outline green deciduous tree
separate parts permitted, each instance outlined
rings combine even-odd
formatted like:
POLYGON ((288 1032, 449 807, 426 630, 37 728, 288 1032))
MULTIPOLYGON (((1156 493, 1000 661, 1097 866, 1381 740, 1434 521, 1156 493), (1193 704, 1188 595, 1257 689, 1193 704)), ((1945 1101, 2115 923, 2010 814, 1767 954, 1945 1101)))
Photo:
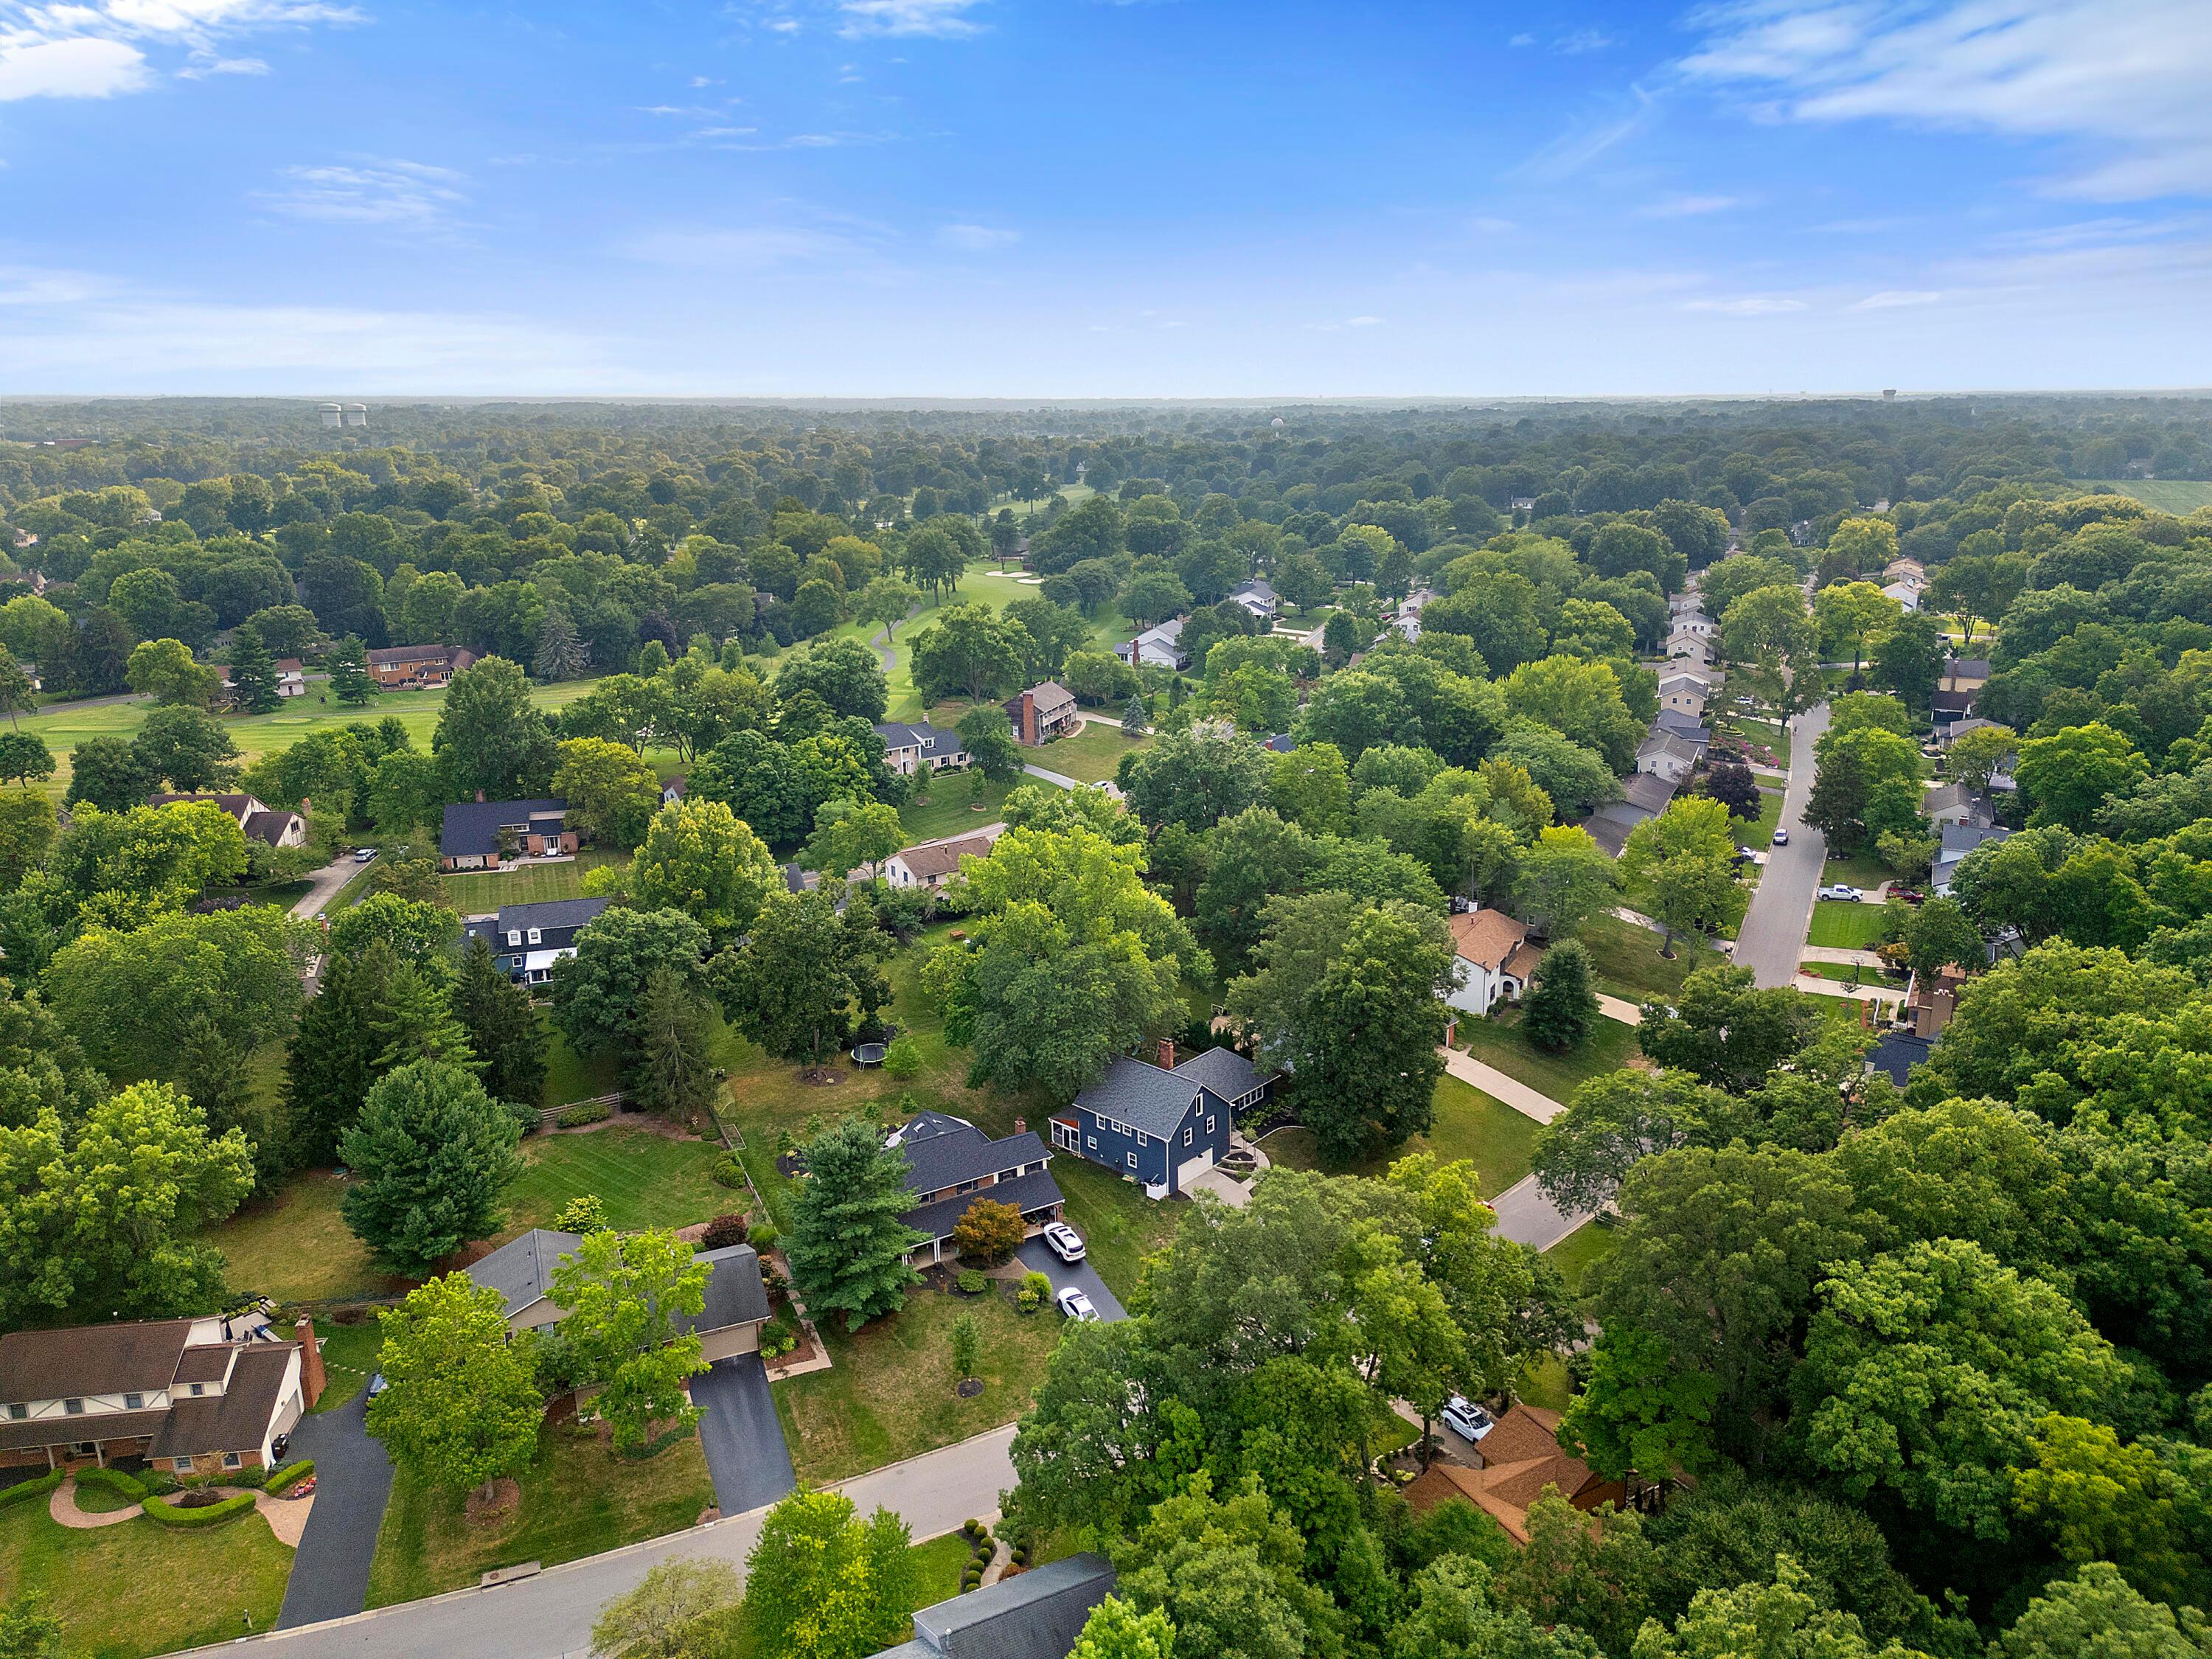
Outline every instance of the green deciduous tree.
POLYGON ((543 1407, 526 1348, 510 1341, 506 1298, 495 1287, 476 1285, 465 1273, 456 1272, 430 1280, 378 1316, 382 1341, 377 1365, 388 1386, 368 1404, 368 1425, 409 1480, 447 1491, 481 1486, 521 1471, 534 1456, 543 1407))
POLYGON ((890 1510, 879 1508, 864 1522, 849 1498, 835 1493, 800 1491, 786 1497, 769 1512, 747 1560, 744 1620, 755 1651, 799 1659, 862 1659, 907 1637, 919 1586, 908 1552, 908 1528, 890 1510))
POLYGON ((920 1279, 906 1261, 907 1253, 925 1239, 901 1219, 913 1202, 904 1186, 908 1164, 902 1151, 884 1146, 879 1133, 866 1120, 853 1119, 813 1139, 803 1151, 808 1174, 793 1203, 793 1227, 782 1242, 795 1281, 809 1308, 823 1315, 842 1312, 850 1330, 902 1306, 907 1289, 920 1279))
POLYGON ((424 1060, 399 1066, 369 1087, 357 1121, 339 1140, 339 1155, 359 1177, 345 1193, 342 1207, 348 1227, 380 1257, 401 1273, 422 1275, 462 1244, 497 1231, 505 1188, 522 1167, 515 1150, 521 1133, 513 1111, 494 1101, 469 1072, 450 1063, 424 1060))
POLYGON ((1620 877, 1614 862, 1580 826, 1556 826, 1542 830, 1534 843, 1519 850, 1513 889, 1516 911, 1534 927, 1556 941, 1571 939, 1583 923, 1608 906, 1620 888, 1620 877))
POLYGON ((553 1020, 578 1051, 589 1055, 614 1054, 627 1060, 640 1040, 639 1019, 646 983, 656 968, 665 965, 696 982, 703 972, 702 959, 708 940, 705 927, 681 910, 614 907, 591 921, 576 937, 576 955, 555 964, 551 988, 553 1020))
POLYGON ((2021 744, 2017 775, 2021 791, 2033 807, 2033 824, 2058 824, 2078 831, 2088 828, 2107 800, 2125 795, 2149 770, 2141 755, 2124 735, 2101 721, 2064 729, 2045 738, 2031 738, 2021 744))
POLYGON ((1261 744, 1244 734, 1208 726, 1166 734, 1146 751, 1124 757, 1117 781, 1127 797, 1129 809, 1153 831, 1178 823, 1200 834, 1217 823, 1267 799, 1271 780, 1271 757, 1261 744))
POLYGON ((706 1370, 700 1336, 684 1327, 702 1313, 710 1267, 671 1230, 623 1234, 603 1229, 591 1232, 552 1271, 551 1299, 566 1311, 559 1332, 585 1378, 599 1385, 592 1406, 610 1424, 617 1448, 635 1452, 649 1443, 657 1430, 689 1424, 697 1417, 683 1386, 687 1378, 706 1370))
POLYGON ((2006 1659, 2195 1659, 2212 1654, 2212 1624, 2194 1607, 2176 1611, 2146 1600, 2107 1562, 2084 1565, 2075 1577, 2050 1583, 1990 1650, 2006 1659))
POLYGON ((1698 1474, 1713 1459, 1710 1425, 1718 1384, 1710 1374, 1676 1370, 1665 1343, 1633 1328, 1603 1330, 1592 1350, 1589 1381, 1571 1404, 1560 1425, 1559 1440, 1607 1480, 1622 1480, 1633 1471, 1650 1480, 1664 1480, 1680 1471, 1698 1474))
POLYGON ((133 742, 118 737, 94 737, 77 745, 71 757, 71 779, 64 803, 72 810, 87 803, 118 814, 142 804, 161 779, 152 773, 133 742))
POLYGON ((1068 1659, 1175 1659, 1175 1632, 1165 1613, 1157 1608, 1141 1613, 1118 1596, 1110 1595, 1091 1610, 1068 1659))
POLYGON ((1325 1590, 1305 1577, 1304 1544, 1296 1528, 1273 1510, 1256 1479, 1249 1478, 1223 1499, 1214 1498, 1207 1477, 1198 1474, 1182 1492, 1158 1504, 1121 1559, 1120 1592, 1140 1610, 1163 1612, 1177 1632, 1177 1644, 1187 1655, 1236 1655, 1243 1659, 1333 1659, 1345 1651, 1341 1617, 1325 1590))
POLYGON ((715 959, 713 973, 715 992, 732 1024, 775 1055, 819 1065, 825 1049, 835 1054, 850 1034, 855 1019, 872 1014, 890 996, 877 965, 888 946, 884 937, 858 907, 840 913, 833 892, 819 890, 771 895, 761 908, 743 948, 715 959))
POLYGON ((588 840, 617 848, 635 848, 639 845, 660 805, 660 781, 653 767, 629 746, 593 737, 567 740, 557 745, 558 763, 553 774, 552 790, 568 801, 571 823, 588 840))
POLYGON ((198 662, 189 647, 174 638, 145 640, 132 650, 125 670, 125 680, 134 692, 155 696, 162 704, 206 708, 221 693, 222 675, 217 670, 198 662))
POLYGON ((906 844, 906 833, 896 809, 882 802, 845 799, 826 801, 817 811, 814 833, 805 854, 813 866, 827 876, 842 878, 863 867, 872 878, 883 861, 906 844))
POLYGON ((635 904, 646 910, 678 910, 690 915, 717 939, 731 939, 750 927, 765 897, 782 885, 781 872, 761 839, 720 801, 686 799, 665 805, 652 819, 629 872, 629 891, 635 904))
POLYGON ((240 752, 222 723, 199 708, 176 706, 156 708, 149 714, 133 741, 134 752, 145 776, 153 782, 167 781, 177 793, 191 793, 227 788, 236 781, 240 752))
POLYGON ((527 679, 519 665, 498 656, 486 656, 455 675, 447 690, 433 742, 453 798, 463 798, 480 788, 489 799, 531 799, 546 793, 556 763, 555 740, 544 716, 531 702, 527 679))
POLYGON ((715 1616, 738 1606, 744 1585, 734 1566, 726 1561, 677 1557, 654 1565, 633 1589, 604 1606, 592 1628, 592 1659, 708 1659, 720 1649, 714 1632, 715 1616))
POLYGON ((1589 953, 1578 940, 1567 939, 1551 945, 1538 971, 1536 986, 1524 1000, 1523 1029, 1531 1042, 1553 1053, 1565 1053, 1585 1043, 1601 1016, 1589 953))

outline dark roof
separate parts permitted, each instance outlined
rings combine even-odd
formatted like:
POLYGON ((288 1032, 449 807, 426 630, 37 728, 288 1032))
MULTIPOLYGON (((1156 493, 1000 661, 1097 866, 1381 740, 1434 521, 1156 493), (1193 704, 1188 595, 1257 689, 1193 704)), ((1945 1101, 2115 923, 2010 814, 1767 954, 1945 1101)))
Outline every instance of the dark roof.
POLYGON ((1268 738, 1264 745, 1267 750, 1278 753, 1293 753, 1297 747, 1297 740, 1292 734, 1285 732, 1275 734, 1268 738))
POLYGON ((903 1223, 933 1239, 948 1238, 963 1214, 979 1198, 1011 1206, 1025 1213, 1062 1202, 1062 1194, 1048 1169, 1041 1165, 1018 1176, 917 1206, 902 1215, 903 1223))
POLYGON ((1971 712, 1977 701, 1978 693, 1972 690, 1947 691, 1938 690, 1932 694, 1932 711, 1939 715, 1948 713, 1962 714, 1971 712))
POLYGON ((213 804, 239 821, 243 835, 276 847, 300 815, 290 809, 270 808, 253 796, 241 793, 158 793, 149 797, 148 804, 156 807, 176 804, 213 804))
POLYGON ((888 748, 917 747, 924 757, 933 761, 963 752, 964 747, 956 732, 937 727, 927 722, 885 722, 874 724, 873 730, 884 739, 888 748))
POLYGON ((1200 1086, 1194 1079, 1179 1076, 1139 1060, 1123 1056, 1115 1060, 1097 1081, 1078 1094, 1074 1105, 1164 1140, 1182 1124, 1200 1086))
POLYGON ((1663 810, 1678 791, 1680 782, 1652 774, 1637 773, 1622 781, 1622 792, 1625 803, 1648 814, 1656 814, 1663 810))
POLYGON ((453 662, 461 666, 474 660, 474 654, 463 648, 433 644, 373 648, 366 651, 366 659, 373 666, 390 667, 420 662, 453 662))
POLYGON ((886 1146, 905 1146, 938 1135, 978 1132, 971 1122, 950 1114, 933 1109, 924 1109, 893 1132, 886 1139, 886 1146))
POLYGON ((441 857, 491 854, 498 851, 500 830, 506 826, 526 826, 540 817, 565 816, 568 805, 563 798, 541 798, 529 800, 485 802, 469 801, 448 805, 444 808, 440 848, 441 857))
POLYGON ((988 857, 994 844, 994 836, 980 833, 959 838, 926 843, 906 848, 896 854, 917 878, 928 879, 956 873, 963 857, 988 857))
POLYGON ((1232 1101, 1279 1076, 1279 1073, 1261 1073, 1246 1056, 1231 1048, 1218 1046, 1184 1060, 1173 1068, 1173 1076, 1192 1079, 1226 1101, 1232 1101))
POLYGON ((16 1402, 166 1389, 173 1378, 195 1322, 188 1318, 10 1333, 0 1338, 0 1401, 16 1402))
POLYGON ((686 1333, 719 1330, 739 1324, 767 1320, 770 1312, 757 1252, 750 1245, 736 1245, 699 1253, 696 1259, 710 1264, 710 1272, 702 1312, 696 1320, 685 1320, 683 1328, 686 1333))
POLYGON ((1082 1553, 1055 1561, 913 1613, 916 1640, 908 1648, 943 1659, 1066 1659, 1079 1638, 1091 1610, 1115 1589, 1115 1568, 1099 1554, 1082 1553))
POLYGON ((176 1383, 220 1382, 228 1375, 235 1347, 228 1345, 204 1345, 185 1348, 172 1379, 176 1383))
POLYGON ((1615 804, 1592 814, 1580 826, 1609 855, 1618 858, 1624 850, 1626 839, 1636 822, 1641 822, 1644 815, 1628 811, 1615 804))
POLYGON ((1988 659, 1969 659, 1954 656, 1949 659, 1946 672, 1952 676, 1980 678, 1985 680, 1991 677, 1991 662, 1988 659))
POLYGON ((515 1238, 469 1267, 466 1271, 474 1284, 496 1288, 506 1299, 510 1317, 550 1294, 550 1278, 561 1257, 572 1252, 582 1241, 579 1234, 536 1228, 515 1238))
POLYGON ((923 1194, 1028 1164, 1042 1163, 1049 1156, 1037 1133, 1030 1131, 994 1141, 972 1125, 963 1124, 956 1130, 922 1135, 900 1143, 908 1162, 908 1190, 923 1194))
POLYGON ((1961 858, 1986 842, 2001 842, 2008 838, 2012 832, 2004 827, 1969 823, 1946 823, 1940 826, 1938 863, 1949 859, 1961 858))
POLYGON ((1905 1084, 1911 1068, 1927 1060, 1936 1040, 1905 1033, 1894 1033, 1885 1036, 1864 1058, 1868 1070, 1886 1073, 1899 1087, 1905 1084))
POLYGON ((161 1407, 143 1411, 33 1418, 19 1421, 0 1421, 0 1449, 13 1450, 68 1444, 87 1439, 112 1441, 140 1437, 155 1433, 170 1413, 161 1407))
POLYGON ((495 924, 498 931, 520 930, 526 933, 534 927, 543 933, 558 930, 580 930, 603 914, 611 901, 601 897, 568 899, 505 905, 499 909, 495 924))
POLYGON ((818 883, 818 874, 805 870, 795 862, 782 866, 782 872, 787 892, 798 894, 812 890, 818 883))
POLYGON ((1710 744, 1711 735, 1710 728, 1695 717, 1674 710, 1661 710, 1653 721, 1654 728, 1662 732, 1700 743, 1710 744))
POLYGON ((174 1402, 148 1449, 149 1457, 171 1457, 210 1453, 258 1451, 269 1432, 292 1357, 299 1350, 296 1343, 259 1343, 243 1347, 238 1353, 228 1385, 222 1395, 174 1402))

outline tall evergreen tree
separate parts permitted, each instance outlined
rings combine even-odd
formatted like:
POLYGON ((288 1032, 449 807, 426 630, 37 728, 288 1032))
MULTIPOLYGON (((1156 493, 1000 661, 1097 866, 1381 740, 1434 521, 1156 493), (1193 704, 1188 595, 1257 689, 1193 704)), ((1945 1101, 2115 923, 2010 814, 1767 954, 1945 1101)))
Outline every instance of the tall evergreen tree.
POLYGON ((793 1205, 793 1231, 783 1241, 795 1282, 808 1307, 820 1316, 842 1311, 849 1331, 897 1308, 920 1276, 906 1261, 907 1253, 926 1239, 901 1219, 912 1203, 904 1184, 908 1164, 902 1151, 886 1147, 872 1122, 854 1117, 817 1137, 802 1149, 808 1174, 793 1205))
POLYGON ((252 714, 274 712, 281 704, 274 657, 252 623, 241 623, 234 632, 230 668, 234 700, 240 709, 252 714))
POLYGON ((545 1035, 526 991, 499 969, 485 939, 472 936, 463 954, 459 979, 453 992, 453 1009, 482 1066, 483 1085, 495 1098, 534 1108, 542 1097, 546 1070, 545 1035))
POLYGON ((463 1243, 495 1233, 503 1219, 500 1200, 522 1164, 515 1150, 521 1133, 514 1114, 489 1097, 476 1079, 459 1066, 420 1060, 398 1068, 374 1085, 355 1124, 340 1140, 340 1153, 360 1177, 344 1195, 342 1209, 348 1226, 383 1260, 400 1272, 422 1277, 463 1243))
POLYGON ((382 1002, 398 963, 389 945, 378 945, 354 958, 333 954, 326 957, 319 993, 304 1005, 288 1054, 288 1092, 298 1158, 309 1166, 331 1162, 340 1137, 352 1126, 369 1088, 380 1073, 376 1060, 384 1045, 370 1025, 370 1015, 382 1002))
POLYGON ((540 640, 532 664, 532 675, 542 682, 556 682, 580 678, 588 665, 587 654, 564 610, 556 604, 547 608, 542 627, 540 640))
POLYGON ((366 704, 376 696, 376 687, 368 668, 365 647, 357 637, 349 636, 343 641, 331 658, 330 674, 332 690, 341 702, 356 706, 366 704))
POLYGON ((655 968, 647 980, 638 1013, 639 1039, 631 1058, 629 1085, 638 1103, 647 1110, 674 1118, 686 1117, 708 1105, 715 1091, 714 1067, 708 1047, 704 1001, 695 986, 665 964, 655 968))
POLYGON ((1132 694, 1127 703, 1121 718, 1121 727, 1124 736, 1133 738, 1143 736, 1147 726, 1149 716, 1144 699, 1139 694, 1132 694))
POLYGON ((1535 988, 1526 1000, 1523 1018, 1524 1029, 1532 1043, 1555 1053, 1564 1053, 1586 1042, 1601 1012, 1591 982, 1591 961, 1587 949, 1579 940, 1567 939, 1553 945, 1545 956, 1538 973, 1535 988))

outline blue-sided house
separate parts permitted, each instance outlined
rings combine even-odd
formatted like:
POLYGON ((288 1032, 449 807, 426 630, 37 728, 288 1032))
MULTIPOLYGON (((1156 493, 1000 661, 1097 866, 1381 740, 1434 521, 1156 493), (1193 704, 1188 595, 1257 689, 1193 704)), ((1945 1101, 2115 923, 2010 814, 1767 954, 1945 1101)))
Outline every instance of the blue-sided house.
POLYGON ((1188 1182, 1213 1167, 1229 1149, 1234 1115, 1270 1101, 1279 1074, 1264 1073, 1234 1049, 1217 1047, 1176 1063, 1173 1042, 1162 1042, 1159 1065, 1126 1056, 1114 1060, 1102 1078, 1079 1094, 1071 1107, 1052 1117, 1050 1130, 1053 1146, 1109 1169, 1142 1185, 1149 1197, 1160 1198, 1185 1191, 1188 1182))
POLYGON ((470 937, 483 937, 490 947, 496 964, 514 981, 534 986, 549 981, 554 963, 574 954, 576 934, 606 909, 610 901, 602 897, 504 905, 495 915, 466 922, 464 929, 470 937))

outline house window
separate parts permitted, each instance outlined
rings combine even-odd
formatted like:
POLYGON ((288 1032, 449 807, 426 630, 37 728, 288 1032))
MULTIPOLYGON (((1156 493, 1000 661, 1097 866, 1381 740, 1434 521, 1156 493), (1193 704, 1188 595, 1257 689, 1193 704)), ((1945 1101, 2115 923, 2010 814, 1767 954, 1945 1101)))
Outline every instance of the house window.
POLYGON ((6 1415, 11 1420, 22 1420, 28 1416, 27 1405, 21 1403, 9 1403, 6 1407, 6 1415))
POLYGON ((1215 1115, 1209 1114, 1206 1117, 1205 1122, 1206 1128, 1210 1136, 1215 1132, 1216 1123, 1215 1115))
POLYGON ((522 942, 521 932, 518 929, 512 929, 507 931, 507 943, 510 947, 520 946, 522 942))
POLYGON ((195 1382, 189 1384, 190 1395, 194 1397, 199 1397, 204 1395, 205 1391, 204 1383, 195 1382))
POLYGON ((1137 1145, 1140 1148, 1146 1147, 1148 1144, 1147 1138, 1144 1133, 1139 1132, 1136 1135, 1137 1145))
POLYGON ((179 1456, 172 1459, 172 1466, 173 1472, 182 1474, 191 1474, 194 1468, 193 1460, 188 1456, 179 1456))
POLYGON ((72 1415, 84 1414, 85 1407, 83 1401, 80 1398, 71 1398, 64 1401, 64 1414, 72 1415))
POLYGON ((222 1466, 227 1469, 237 1469, 242 1467, 242 1455, 234 1452, 227 1452, 222 1455, 222 1466))
POLYGON ((1194 1133, 1192 1128, 1186 1127, 1183 1131, 1183 1143, 1186 1147, 1193 1145, 1194 1133))
POLYGON ((131 1411, 143 1409, 144 1401, 143 1393, 129 1392, 125 1395, 124 1399, 125 1409, 131 1411))
POLYGON ((533 945, 542 944, 542 933, 540 928, 533 927, 528 930, 529 943, 533 945))
POLYGON ((72 1443, 71 1455, 81 1456, 97 1456, 98 1446, 96 1442, 88 1440, 72 1443))
POLYGON ((1088 1150, 1094 1151, 1097 1150, 1098 1142, 1096 1135, 1087 1137, 1088 1150))
POLYGON ((1127 1167, 1133 1169, 1137 1166, 1137 1159, 1134 1152, 1130 1152, 1126 1156, 1127 1167))

